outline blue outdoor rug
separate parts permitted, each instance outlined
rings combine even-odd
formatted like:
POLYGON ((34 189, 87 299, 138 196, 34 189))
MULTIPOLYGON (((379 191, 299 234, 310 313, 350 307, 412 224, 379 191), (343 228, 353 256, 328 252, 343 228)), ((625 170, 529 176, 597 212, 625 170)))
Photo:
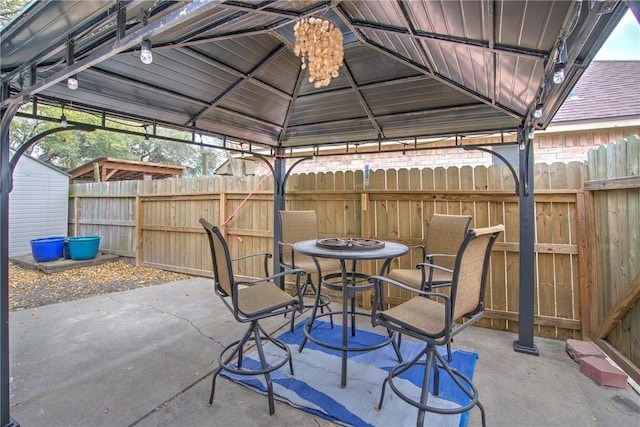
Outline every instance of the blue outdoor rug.
MULTIPOLYGON (((278 337, 290 346, 293 358, 294 376, 289 375, 288 365, 272 373, 275 398, 302 410, 309 412, 336 423, 349 426, 414 426, 417 418, 417 409, 403 401, 387 386, 381 411, 377 409, 382 383, 388 372, 398 362, 392 346, 388 345, 374 351, 349 353, 346 389, 340 388, 341 366, 340 352, 325 348, 308 341, 303 351, 298 354, 298 347, 303 337, 304 320, 296 325, 293 333, 285 332, 278 337)), ((440 377, 440 395, 428 397, 431 405, 443 407, 456 407, 469 401, 444 372, 440 377)), ((416 367, 401 375, 403 381, 393 380, 397 385, 418 400, 424 368, 416 367)), ((454 349, 452 367, 472 378, 478 354, 454 349)), ((329 322, 315 320, 313 337, 340 345, 342 329, 337 323, 331 330, 329 322)), ((426 413, 424 425, 451 426, 466 426, 469 414, 445 415, 426 413)), ((266 394, 263 375, 255 376, 237 376, 223 371, 222 375, 234 381, 266 394)), ((349 336, 351 346, 366 343, 380 342, 387 337, 377 333, 357 329, 356 337, 349 336)), ((409 360, 424 348, 424 344, 402 339, 401 351, 405 361, 409 360)), ((257 351, 244 356, 245 367, 259 366, 257 351)), ((273 344, 265 346, 266 357, 274 356, 273 344)), ((447 351, 443 347, 442 354, 447 351)))

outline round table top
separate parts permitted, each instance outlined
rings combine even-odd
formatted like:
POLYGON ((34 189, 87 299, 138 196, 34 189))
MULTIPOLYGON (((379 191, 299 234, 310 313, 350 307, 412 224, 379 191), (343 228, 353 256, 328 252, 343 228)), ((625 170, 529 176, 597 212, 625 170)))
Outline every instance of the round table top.
POLYGON ((318 257, 340 259, 356 260, 375 259, 387 259, 401 256, 408 253, 408 247, 404 244, 388 241, 384 241, 385 245, 377 249, 368 248, 359 250, 357 249, 334 249, 320 246, 316 244, 317 239, 311 239, 297 242, 293 244, 293 250, 304 255, 318 257))

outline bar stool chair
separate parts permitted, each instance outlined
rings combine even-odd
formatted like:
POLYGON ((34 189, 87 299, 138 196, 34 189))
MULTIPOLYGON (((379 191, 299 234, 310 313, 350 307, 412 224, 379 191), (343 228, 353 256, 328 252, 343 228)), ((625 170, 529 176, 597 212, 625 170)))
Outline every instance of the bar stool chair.
POLYGON ((425 348, 411 360, 403 362, 392 368, 383 383, 378 408, 382 407, 387 383, 399 398, 418 409, 417 426, 423 426, 425 412, 444 414, 456 414, 465 412, 476 406, 480 409, 483 427, 485 423, 485 411, 478 398, 478 392, 469 378, 462 373, 450 367, 447 361, 440 354, 437 347, 448 344, 453 337, 485 315, 485 294, 491 250, 496 239, 504 229, 503 225, 469 230, 457 253, 453 274, 450 295, 420 290, 406 284, 381 276, 373 276, 375 304, 373 305, 372 322, 373 326, 380 326, 425 342, 425 348), (429 385, 432 373, 434 378, 433 396, 439 395, 439 380, 441 371, 450 377, 454 382, 469 398, 469 402, 457 408, 442 408, 429 404, 429 385), (413 400, 403 392, 399 383, 393 382, 399 375, 416 366, 424 366, 424 375, 420 401, 413 400), (411 291, 418 295, 399 305, 385 310, 383 284, 411 291), (455 322, 463 319, 463 323, 455 322))
MULTIPOLYGON (((302 286, 302 296, 308 296, 317 299, 317 305, 323 314, 325 308, 330 312, 331 297, 327 294, 319 293, 316 285, 326 273, 336 273, 341 271, 339 259, 317 258, 295 253, 293 249, 293 244, 299 241, 319 238, 317 214, 314 210, 286 211, 279 211, 282 234, 282 241, 278 242, 280 246, 280 265, 286 270, 301 269, 306 273, 306 278, 302 286)), ((292 316, 290 328, 292 332, 295 324, 295 312, 292 316)), ((332 328, 333 326, 333 316, 329 316, 332 328)), ((305 308, 310 308, 314 305, 305 305, 305 308)))
POLYGON ((273 256, 268 253, 259 253, 231 259, 227 244, 218 227, 217 228, 201 217, 200 222, 206 231, 210 244, 214 277, 214 290, 231 312, 236 320, 241 323, 250 323, 242 338, 227 345, 220 353, 218 360, 219 365, 213 374, 209 405, 213 402, 217 375, 224 371, 239 375, 264 375, 266 382, 270 416, 275 412, 274 406, 273 389, 270 373, 288 364, 292 376, 293 368, 290 349, 285 343, 269 334, 258 322, 263 319, 302 310, 303 304, 300 291, 300 276, 305 273, 301 270, 292 270, 268 277, 268 260, 273 256), (237 281, 234 276, 232 262, 254 256, 264 256, 265 278, 245 281, 237 281), (294 276, 298 296, 294 297, 280 289, 275 280, 285 276, 294 276), (260 369, 247 368, 243 363, 244 354, 251 348, 254 343, 260 359, 260 369), (263 345, 271 342, 281 354, 279 361, 269 364, 266 360, 263 345))

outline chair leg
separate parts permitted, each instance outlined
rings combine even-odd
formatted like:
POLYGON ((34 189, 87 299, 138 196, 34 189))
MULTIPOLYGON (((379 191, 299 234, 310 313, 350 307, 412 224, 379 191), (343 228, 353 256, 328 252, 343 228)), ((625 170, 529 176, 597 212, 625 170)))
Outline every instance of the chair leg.
MULTIPOLYGON (((393 338, 391 342, 399 362, 401 363, 403 360, 403 358, 400 351, 400 341, 399 339, 397 343, 393 338)), ((389 329, 387 329, 388 336, 390 337, 393 332, 389 329)))
MULTIPOLYGON (((259 356, 262 368, 264 370, 268 369, 268 365, 264 353, 261 338, 261 329, 257 323, 253 329, 256 346, 259 356)), ((269 371, 264 373, 265 381, 267 386, 267 390, 269 409, 269 414, 273 415, 275 411, 273 393, 273 385, 269 371)))
MULTIPOLYGON (((317 306, 320 307, 321 314, 323 314, 326 305, 328 311, 332 312, 330 305, 330 300, 325 301, 319 291, 319 286, 318 288, 309 280, 307 280, 301 289, 303 297, 307 294, 307 290, 310 289, 309 295, 313 294, 315 299, 313 307, 317 306)), ((293 333, 295 324, 295 312, 293 312, 291 317, 292 317, 290 325, 290 332, 293 333)), ((333 318, 333 314, 329 315, 330 319, 331 328, 333 329, 334 325, 333 318)), ((310 306, 304 306, 307 308, 310 306)))
MULTIPOLYGON (((312 327, 316 317, 318 308, 321 303, 321 286, 319 285, 315 296, 314 307, 313 305, 311 316, 307 324, 303 325, 304 328, 308 328, 309 333, 312 327)), ((307 342, 307 337, 308 336, 304 335, 300 345, 299 344, 298 352, 301 353, 304 349, 307 342)), ((333 328, 333 320, 331 323, 332 330, 333 328)))
POLYGON ((391 385, 392 389, 396 390, 391 380, 395 377, 402 374, 416 364, 423 356, 427 351, 429 347, 425 347, 421 352, 410 361, 401 363, 397 365, 391 369, 388 375, 383 382, 380 399, 378 406, 379 411, 382 407, 386 385, 388 383, 391 385))
POLYGON ((351 335, 354 336, 356 335, 356 324, 355 304, 355 294, 351 299, 351 335))
POLYGON ((403 362, 392 368, 383 382, 379 402, 376 409, 381 411, 386 389, 387 383, 399 398, 418 409, 418 414, 416 422, 418 427, 423 427, 426 412, 431 412, 448 415, 459 414, 470 410, 477 405, 481 411, 482 427, 486 427, 486 416, 484 408, 479 401, 477 390, 468 377, 449 366, 435 345, 428 344, 418 355, 408 362, 403 362), (470 402, 457 408, 441 408, 428 405, 429 395, 429 385, 433 375, 433 395, 437 396, 439 392, 440 369, 445 370, 449 376, 456 384, 469 398, 470 402), (423 365, 424 369, 420 401, 415 400, 404 394, 393 379, 416 365, 423 365), (420 360, 426 355, 425 360, 420 360))
POLYGON ((248 328, 241 340, 237 341, 235 348, 231 354, 224 360, 221 359, 224 353, 228 347, 223 350, 220 355, 219 360, 219 365, 217 369, 213 372, 211 392, 209 402, 210 406, 213 402, 215 389, 216 379, 222 370, 222 366, 227 365, 232 359, 238 355, 238 367, 241 367, 242 359, 243 347, 246 343, 251 335, 252 328, 248 328))
MULTIPOLYGON (((324 314, 324 310, 326 306, 328 312, 332 313, 332 310, 330 306, 331 301, 330 299, 325 302, 323 298, 324 296, 320 294, 320 300, 319 298, 321 314, 324 314)), ((312 283, 314 282, 310 282, 310 288, 314 295, 318 295, 320 291, 320 285, 317 289, 316 286, 312 283)), ((333 316, 331 313, 329 316, 330 320, 331 328, 332 330, 334 326, 333 320, 333 316)))
MULTIPOLYGON (((424 371, 423 382, 421 391, 420 404, 423 406, 426 406, 429 394, 429 385, 431 374, 431 369, 434 363, 434 350, 437 352, 437 349, 431 349, 427 351, 424 371)), ((423 426, 424 422, 425 410, 422 408, 418 408, 417 426, 423 426)), ((435 388, 437 380, 434 383, 434 388, 435 388)), ((437 373, 437 365, 435 368, 437 373)))
MULTIPOLYGON (((300 290, 301 293, 303 298, 307 291, 307 288, 310 283, 310 276, 307 276, 307 278, 302 286, 300 290)), ((291 313, 290 332, 293 333, 294 331, 296 312, 295 314, 295 311, 291 313)), ((287 314, 285 313, 285 318, 287 314)))
POLYGON ((211 392, 210 393, 209 405, 212 405, 214 397, 215 388, 216 380, 217 377, 220 373, 222 369, 219 366, 218 368, 214 370, 212 380, 211 392))

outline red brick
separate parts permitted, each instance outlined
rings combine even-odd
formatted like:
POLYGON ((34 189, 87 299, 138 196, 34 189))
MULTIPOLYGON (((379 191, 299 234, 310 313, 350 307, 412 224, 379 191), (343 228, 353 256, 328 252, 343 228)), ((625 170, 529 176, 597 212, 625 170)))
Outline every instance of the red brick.
POLYGON ((572 339, 568 339, 566 342, 566 350, 570 357, 575 361, 579 363, 582 357, 593 356, 603 358, 606 356, 604 354, 594 343, 572 339))
POLYGON ((607 361, 599 357, 591 356, 587 356, 580 359, 580 372, 588 376, 600 385, 619 388, 626 388, 627 384, 627 376, 624 372, 608 363, 607 361))

